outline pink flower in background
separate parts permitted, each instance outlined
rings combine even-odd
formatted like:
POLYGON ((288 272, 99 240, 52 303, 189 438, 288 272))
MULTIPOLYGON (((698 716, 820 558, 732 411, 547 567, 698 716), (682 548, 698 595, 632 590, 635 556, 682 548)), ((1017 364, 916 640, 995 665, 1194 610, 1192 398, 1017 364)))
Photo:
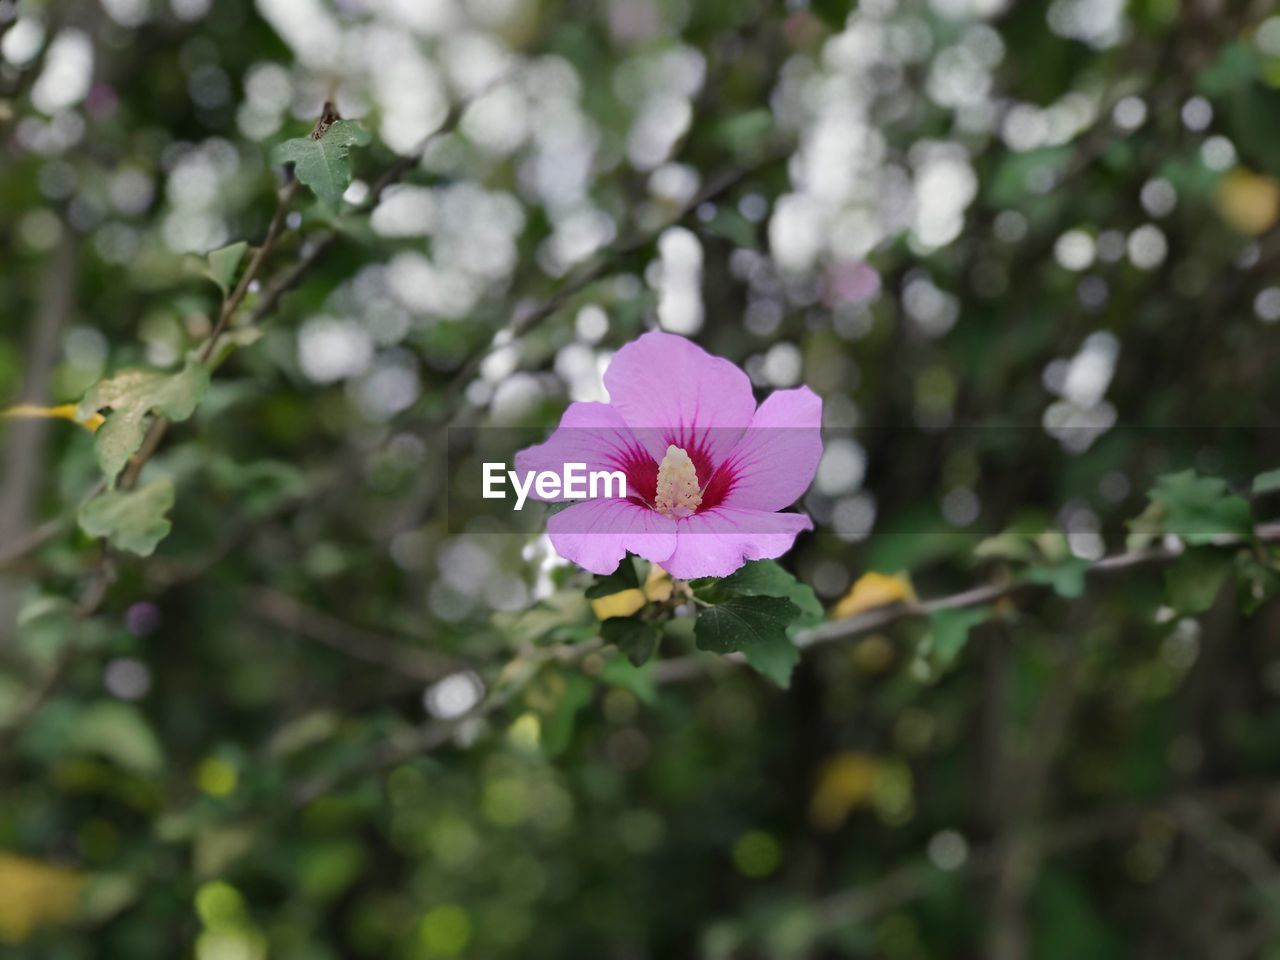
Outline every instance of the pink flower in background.
POLYGON ((684 337, 651 331, 619 350, 603 376, 610 403, 571 403, 549 441, 516 454, 516 471, 563 471, 566 463, 586 463, 588 471, 621 471, 627 477, 626 496, 576 502, 549 517, 548 534, 557 553, 596 574, 610 574, 629 551, 658 564, 677 579, 728 575, 750 560, 776 558, 791 548, 798 533, 813 527, 807 514, 780 511, 796 502, 812 482, 821 454, 821 400, 808 387, 776 391, 757 407, 748 377, 730 361, 712 356, 684 337))

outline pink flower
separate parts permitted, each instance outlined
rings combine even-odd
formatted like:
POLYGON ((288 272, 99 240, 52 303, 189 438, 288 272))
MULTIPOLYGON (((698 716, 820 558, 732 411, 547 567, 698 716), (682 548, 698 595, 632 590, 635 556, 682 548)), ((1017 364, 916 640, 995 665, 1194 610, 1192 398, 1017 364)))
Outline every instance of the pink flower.
POLYGON ((821 400, 808 387, 776 391, 757 407, 748 377, 729 361, 710 355, 686 338, 652 331, 618 350, 603 378, 611 403, 572 403, 548 442, 521 451, 515 458, 518 472, 550 470, 562 475, 567 463, 585 463, 588 471, 621 471, 626 477, 626 497, 601 497, 575 503, 550 516, 547 533, 558 554, 597 574, 610 574, 629 551, 660 565, 674 577, 684 579, 729 575, 749 560, 776 558, 790 549, 798 533, 813 528, 808 515, 781 511, 799 499, 813 479, 821 453, 821 400))

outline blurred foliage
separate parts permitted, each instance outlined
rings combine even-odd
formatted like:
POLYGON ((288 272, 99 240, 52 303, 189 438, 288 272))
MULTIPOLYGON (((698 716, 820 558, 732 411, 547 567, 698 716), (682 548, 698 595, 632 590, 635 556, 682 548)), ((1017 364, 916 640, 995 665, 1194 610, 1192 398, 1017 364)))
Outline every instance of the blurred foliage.
POLYGON ((402 958, 1251 957, 1279 955, 1280 626, 1275 413, 1280 409, 1280 17, 1268 3, 950 0, 742 2, 475 0, 0 0, 1 401, 0 566, 0 950, 18 958, 402 958), (761 393, 805 382, 824 398, 826 455, 804 506, 818 527, 787 556, 716 581, 680 583, 629 557, 612 577, 592 578, 557 561, 543 537, 454 525, 447 486, 478 426, 549 429, 569 400, 596 399, 609 353, 658 324, 742 365, 761 393))

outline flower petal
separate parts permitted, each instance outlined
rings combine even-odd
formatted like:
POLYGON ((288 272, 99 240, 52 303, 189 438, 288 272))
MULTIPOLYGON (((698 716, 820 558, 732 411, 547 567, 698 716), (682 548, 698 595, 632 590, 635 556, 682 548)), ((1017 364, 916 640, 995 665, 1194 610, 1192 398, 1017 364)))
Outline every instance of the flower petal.
POLYGON ((660 563, 670 556, 676 547, 676 522, 647 507, 626 500, 598 499, 574 504, 549 517, 547 529, 552 544, 559 555, 596 574, 612 573, 629 551, 651 561, 660 563))
POLYGON ((776 511, 791 505, 803 495, 813 480, 823 450, 821 434, 822 400, 806 386, 795 389, 776 391, 761 404, 750 426, 720 469, 730 477, 730 486, 723 500, 724 505, 746 509, 776 511))
MULTIPOLYGON (((563 476, 566 463, 584 463, 587 471, 628 471, 628 467, 637 461, 650 462, 649 455, 617 411, 604 403, 574 402, 566 409, 557 428, 546 442, 524 449, 514 456, 517 473, 550 471, 563 476)), ((532 487, 529 494, 531 499, 540 499, 532 487)), ((632 485, 629 480, 628 493, 632 485)))
POLYGON ((657 462, 661 460, 669 443, 683 448, 697 461, 700 452, 711 465, 717 465, 727 456, 753 417, 756 405, 749 380, 745 373, 728 360, 711 355, 686 338, 653 330, 618 350, 604 375, 604 383, 614 406, 657 462))
POLYGON ((787 552, 800 532, 814 528, 808 515, 797 513, 778 513, 721 506, 679 521, 676 548, 667 560, 656 561, 675 578, 688 579, 712 576, 721 577, 731 574, 749 560, 776 558, 787 552))

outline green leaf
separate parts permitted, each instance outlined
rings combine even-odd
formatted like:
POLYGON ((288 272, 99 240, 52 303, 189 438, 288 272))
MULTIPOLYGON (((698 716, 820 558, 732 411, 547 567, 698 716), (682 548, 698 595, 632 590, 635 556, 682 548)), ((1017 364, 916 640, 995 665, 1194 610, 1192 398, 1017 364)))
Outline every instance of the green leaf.
POLYGON ((145 775, 157 773, 163 765, 163 752, 157 737, 135 706, 117 701, 102 701, 89 706, 79 714, 71 731, 69 746, 78 751, 98 754, 132 772, 145 775))
POLYGON ((762 106, 729 116, 715 124, 711 134, 712 138, 735 153, 744 154, 755 150, 771 135, 775 128, 773 114, 762 106))
POLYGON ((1169 605, 1181 613, 1191 615, 1202 613, 1211 607, 1232 567, 1232 560, 1230 555, 1220 550, 1206 548, 1186 550, 1166 571, 1164 577, 1169 605))
POLYGON ((247 326, 224 331, 219 337, 214 350, 208 361, 209 369, 216 370, 233 352, 251 346, 260 340, 265 332, 259 327, 247 326))
POLYGON ((695 591, 733 595, 786 597, 797 582, 793 576, 774 560, 750 561, 728 576, 720 579, 708 578, 692 582, 695 591))
POLYGON ((171 525, 166 515, 174 503, 175 495, 172 482, 166 478, 154 482, 142 488, 127 492, 116 490, 105 491, 82 506, 77 517, 81 528, 91 536, 106 538, 115 548, 148 557, 171 530, 171 525))
POLYGON ((647 567, 643 576, 638 565, 644 563, 640 558, 627 554, 613 573, 602 576, 597 575, 591 586, 587 588, 585 594, 588 599, 597 599, 631 589, 639 589, 647 573, 647 567))
POLYGON ((699 611, 695 627, 695 639, 699 649, 720 653, 742 652, 750 665, 784 688, 788 686, 791 672, 799 658, 799 650, 790 639, 788 628, 802 616, 801 609, 789 600, 781 597, 736 595, 699 611))
POLYGON ((708 578, 696 581, 691 584, 698 596, 713 601, 731 596, 761 596, 780 597, 790 600, 801 612, 793 624, 793 631, 816 625, 825 619, 825 611, 812 588, 796 579, 791 573, 773 560, 750 561, 730 576, 720 579, 708 578))
POLYGON ((655 651, 661 633, 655 625, 635 617, 613 617, 601 622, 601 637, 608 643, 616 645, 632 664, 637 667, 648 661, 655 651))
POLYGON ((1208 544, 1221 535, 1249 536, 1252 532, 1250 509, 1246 501, 1228 491, 1226 482, 1220 478, 1200 477, 1192 469, 1180 473, 1161 476, 1150 494, 1151 501, 1161 504, 1165 508, 1164 529, 1194 545, 1208 544))
POLYGON ((657 691, 648 669, 642 668, 623 658, 613 658, 606 663, 600 674, 601 680, 607 684, 627 690, 643 703, 651 704, 656 700, 657 691))
POLYGON ((1077 557, 1071 557, 1059 563, 1051 565, 1043 564, 1035 564, 1028 568, 1026 576, 1030 582, 1049 586, 1060 596, 1066 598, 1077 598, 1083 595, 1085 587, 1085 576, 1089 566, 1088 561, 1077 557))
POLYGON ((754 248, 758 243, 758 231, 756 225, 735 209, 728 207, 719 207, 710 221, 706 222, 702 227, 706 232, 727 240, 739 247, 754 248))
POLYGON ((127 370, 90 388, 79 405, 79 415, 85 418, 104 408, 112 411, 95 435, 95 450, 99 464, 110 484, 114 481, 129 459, 141 446, 145 434, 144 421, 148 414, 154 413, 173 421, 183 421, 191 416, 207 391, 209 380, 208 369, 193 357, 188 359, 183 369, 173 374, 141 370, 127 370))
POLYGON ((1274 493, 1280 490, 1280 468, 1260 474, 1254 478, 1252 486, 1252 495, 1259 496, 1274 493))
POLYGON ((540 741, 544 754, 549 757, 559 756, 571 744, 577 713, 590 702, 594 691, 594 684, 580 673, 565 674, 563 692, 555 707, 542 724, 540 741))
POLYGON ((332 208, 336 208, 352 179, 350 151, 353 146, 367 145, 371 140, 371 134, 354 121, 341 120, 332 124, 319 140, 308 137, 291 139, 276 146, 272 153, 273 163, 293 163, 296 177, 332 208))
POLYGON ((208 253, 206 257, 205 273, 221 290, 224 296, 229 294, 240 263, 248 247, 248 242, 241 241, 208 253))
POLYGON ((1266 565, 1250 554, 1241 551, 1236 558, 1236 572, 1238 588, 1238 598, 1240 609, 1248 615, 1256 611, 1261 605, 1280 593, 1280 573, 1272 566, 1266 565))
POLYGON ((940 610, 930 614, 931 628, 931 649, 940 666, 946 667, 954 663, 966 645, 970 629, 988 619, 991 613, 989 606, 960 609, 940 610))
POLYGON ((1039 555, 1032 536, 1011 531, 1006 531, 983 539, 976 547, 973 554, 976 559, 987 559, 1031 562, 1039 555))

